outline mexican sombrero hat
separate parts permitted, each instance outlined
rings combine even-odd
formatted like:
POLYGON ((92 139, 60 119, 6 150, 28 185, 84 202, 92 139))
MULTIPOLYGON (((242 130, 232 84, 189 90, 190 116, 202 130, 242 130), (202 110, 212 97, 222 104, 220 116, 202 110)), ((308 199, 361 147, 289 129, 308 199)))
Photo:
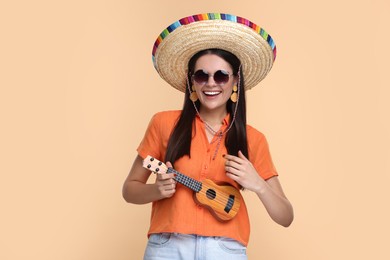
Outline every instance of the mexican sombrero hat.
POLYGON ((250 21, 244 18, 229 14, 215 13, 209 13, 190 16, 181 19, 173 23, 164 30, 158 37, 153 46, 152 56, 155 69, 164 80, 172 86, 185 93, 188 62, 193 55, 202 50, 213 48, 223 49, 232 53, 238 57, 242 65, 245 82, 245 90, 251 89, 264 79, 271 69, 276 56, 276 46, 271 36, 262 28, 250 21))

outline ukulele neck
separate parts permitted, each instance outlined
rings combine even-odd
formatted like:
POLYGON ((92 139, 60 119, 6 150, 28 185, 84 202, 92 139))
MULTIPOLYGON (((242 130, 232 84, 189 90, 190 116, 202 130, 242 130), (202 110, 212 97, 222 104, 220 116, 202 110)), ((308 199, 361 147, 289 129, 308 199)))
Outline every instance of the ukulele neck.
POLYGON ((191 178, 177 171, 172 168, 168 168, 168 169, 167 173, 171 173, 175 174, 175 178, 174 179, 181 184, 185 186, 198 193, 202 188, 202 183, 191 178))

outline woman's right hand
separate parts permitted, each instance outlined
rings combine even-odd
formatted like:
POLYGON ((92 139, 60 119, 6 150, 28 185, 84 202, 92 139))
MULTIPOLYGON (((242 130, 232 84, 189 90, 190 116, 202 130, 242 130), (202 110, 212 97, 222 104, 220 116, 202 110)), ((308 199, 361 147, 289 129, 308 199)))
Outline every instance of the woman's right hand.
MULTIPOLYGON (((174 179, 174 174, 172 173, 157 173, 155 184, 162 199, 165 198, 169 198, 173 196, 176 191, 176 182, 174 179)), ((168 162, 166 163, 167 167, 172 167, 172 163, 168 162)))
MULTIPOLYGON (((155 183, 147 183, 148 179, 152 172, 143 167, 143 159, 138 154, 135 159, 131 169, 123 185, 122 193, 125 200, 130 203, 137 204, 144 204, 163 199, 167 198, 172 197, 176 190, 176 183, 173 179, 174 175, 165 173, 161 174, 157 174, 155 179, 155 183)), ((169 163, 167 163, 168 168, 173 166, 169 163)))

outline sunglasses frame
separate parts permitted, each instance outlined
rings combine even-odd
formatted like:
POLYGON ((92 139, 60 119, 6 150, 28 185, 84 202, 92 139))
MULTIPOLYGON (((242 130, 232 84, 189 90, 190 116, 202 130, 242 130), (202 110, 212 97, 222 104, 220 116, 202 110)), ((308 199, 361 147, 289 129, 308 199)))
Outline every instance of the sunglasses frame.
POLYGON ((191 79, 198 85, 202 86, 208 83, 210 77, 213 77, 214 82, 218 85, 224 85, 229 82, 231 76, 235 75, 233 74, 221 69, 216 71, 212 74, 211 74, 206 71, 202 69, 200 69, 198 70, 192 74, 191 79), (206 77, 207 75, 207 80, 203 81, 197 81, 196 78, 197 77, 196 74, 198 73, 202 73, 206 76, 203 77, 206 77), (216 80, 216 75, 218 75, 221 74, 227 79, 226 81, 225 78, 222 81, 216 80))

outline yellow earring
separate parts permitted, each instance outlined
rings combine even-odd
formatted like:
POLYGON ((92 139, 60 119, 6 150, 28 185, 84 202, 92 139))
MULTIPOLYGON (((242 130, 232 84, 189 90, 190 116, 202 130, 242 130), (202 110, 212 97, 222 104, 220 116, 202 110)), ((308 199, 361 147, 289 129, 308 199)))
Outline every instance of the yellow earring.
POLYGON ((198 99, 197 93, 196 92, 193 86, 192 88, 192 92, 190 93, 190 97, 189 97, 192 102, 196 102, 198 99))
POLYGON ((233 93, 232 93, 230 98, 232 102, 236 103, 238 98, 237 91, 238 89, 236 85, 234 86, 233 87, 233 93))

